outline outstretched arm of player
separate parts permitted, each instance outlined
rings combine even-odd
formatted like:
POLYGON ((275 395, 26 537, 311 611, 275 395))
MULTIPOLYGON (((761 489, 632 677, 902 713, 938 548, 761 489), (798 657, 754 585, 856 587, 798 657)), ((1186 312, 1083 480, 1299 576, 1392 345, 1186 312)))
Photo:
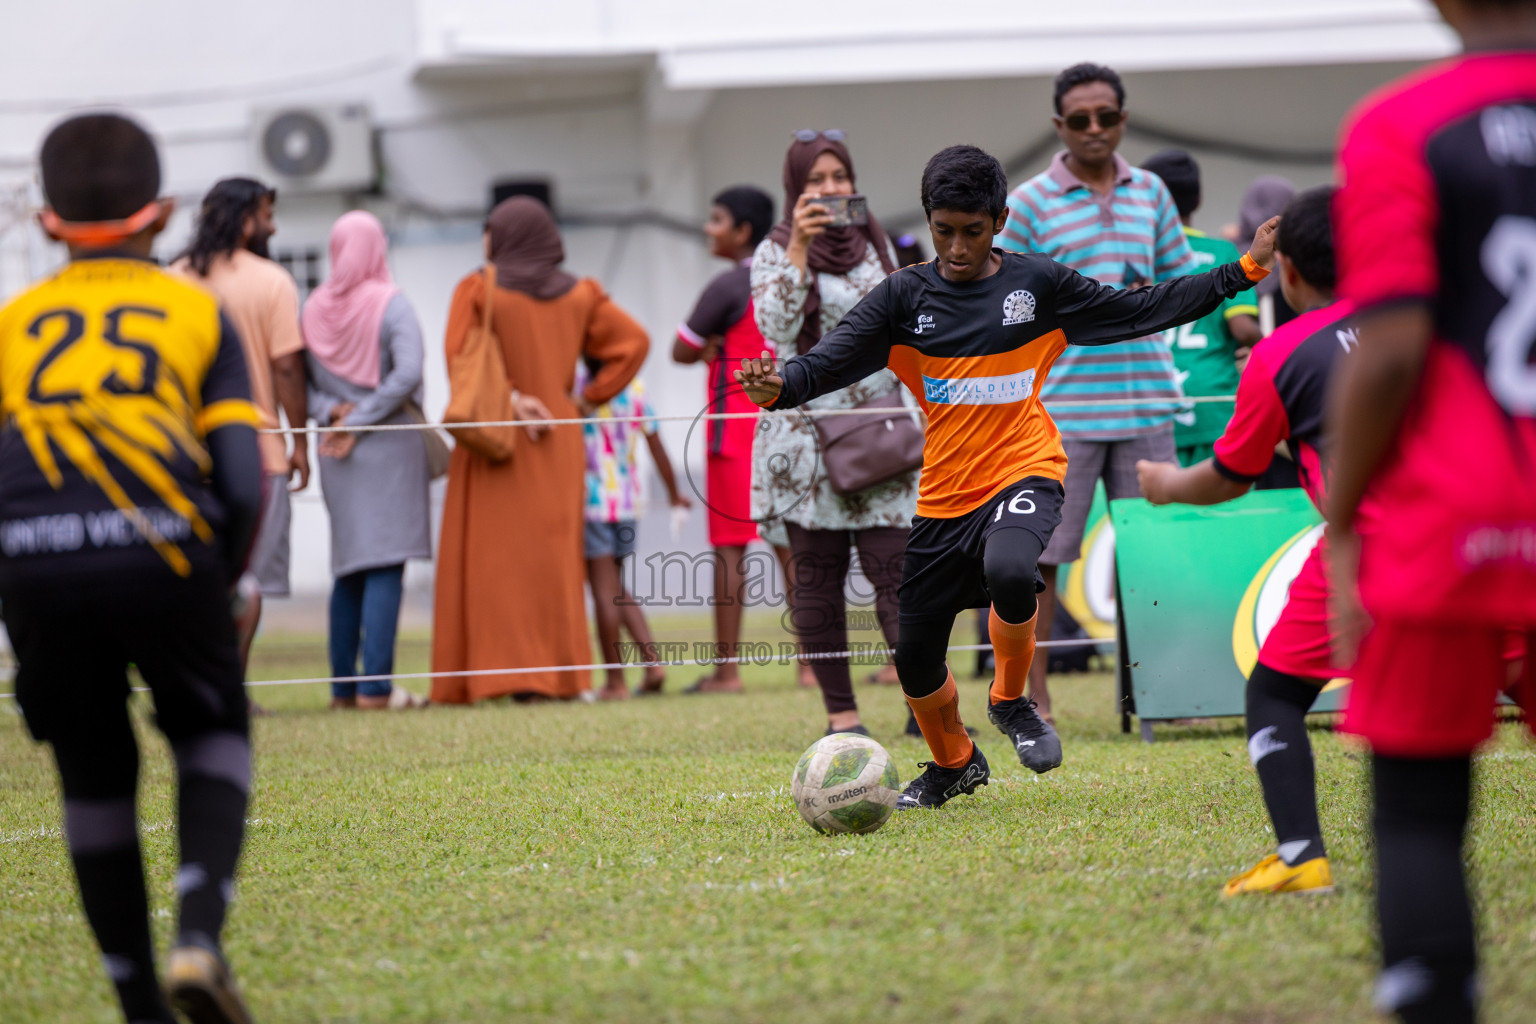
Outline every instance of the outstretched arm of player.
POLYGON ((1167 463, 1139 460, 1135 466, 1142 495, 1154 505, 1177 503, 1196 505, 1212 505, 1231 500, 1247 493, 1253 483, 1234 480, 1220 473, 1211 458, 1189 467, 1181 467, 1175 463, 1167 463))
POLYGON ((1246 259, 1214 268, 1204 273, 1177 277, 1140 290, 1118 290, 1101 284, 1057 263, 1056 314, 1069 344, 1098 345, 1144 337, 1197 319, 1214 311, 1224 300, 1240 293, 1268 274, 1274 259, 1275 236, 1279 221, 1277 216, 1259 227, 1246 259))
POLYGON ((867 295, 807 353, 793 357, 774 370, 772 356, 766 352, 758 359, 743 360, 735 377, 755 403, 765 408, 780 409, 792 408, 819 396, 847 387, 884 368, 888 364, 891 345, 892 278, 887 278, 867 295))
POLYGON ((1205 506, 1231 500, 1246 493, 1272 462, 1277 446, 1290 438, 1289 416, 1274 381, 1274 373, 1264 349, 1246 366, 1238 386, 1233 414, 1221 438, 1215 442, 1213 457, 1185 469, 1171 463, 1139 461, 1136 467, 1142 494, 1154 504, 1181 503, 1205 506))

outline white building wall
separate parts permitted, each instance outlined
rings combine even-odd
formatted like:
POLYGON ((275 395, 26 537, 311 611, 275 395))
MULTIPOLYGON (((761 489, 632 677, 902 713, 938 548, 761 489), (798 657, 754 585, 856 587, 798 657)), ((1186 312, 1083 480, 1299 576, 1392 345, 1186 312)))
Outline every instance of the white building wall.
MULTIPOLYGON (((971 141, 1008 160, 1049 130, 1049 79, 1035 73, 979 79, 925 80, 932 68, 891 64, 884 82, 678 90, 668 86, 668 63, 656 40, 670 33, 698 48, 750 44, 762 8, 678 0, 575 0, 560 6, 463 0, 269 0, 259 12, 177 0, 125 5, 98 1, 66 6, 37 5, 10 14, 11 38, 51 39, 49 47, 13 48, 0 66, 0 289, 9 294, 62 258, 25 221, 35 150, 47 126, 71 109, 111 102, 141 117, 161 138, 168 188, 184 205, 160 251, 169 256, 184 242, 201 192, 222 175, 256 172, 247 130, 251 107, 314 102, 367 102, 379 131, 384 187, 380 195, 279 195, 277 248, 321 247, 334 217, 357 204, 376 211, 392 233, 395 278, 417 309, 429 344, 427 408, 435 416, 447 399, 441 342, 451 288, 480 261, 479 228, 493 178, 549 177, 564 216, 570 270, 596 276, 651 332, 654 347, 644 375, 662 414, 690 416, 704 403, 702 373, 670 364, 671 333, 713 271, 699 237, 650 225, 616 226, 612 215, 646 211, 700 223, 712 192, 742 182, 758 183, 781 203, 780 163, 793 128, 844 128, 873 210, 892 224, 915 223, 918 175, 928 155, 946 144, 971 141), (544 48, 536 59, 496 54, 504 23, 544 48), (571 57, 569 32, 580 29, 591 53, 571 57), (728 31, 704 38, 697 26, 711 15, 728 31), (485 52, 474 58, 459 51, 475 38, 485 52)), ((1196 135, 1299 150, 1328 151, 1347 106, 1407 65, 1379 64, 1133 72, 1127 75, 1131 117, 1196 135)), ((1207 173, 1207 200, 1199 224, 1211 230, 1233 217, 1241 189, 1255 174, 1278 171, 1302 186, 1328 179, 1326 164, 1277 165, 1198 153, 1207 173)), ((327 523, 314 487, 296 503, 293 575, 296 590, 317 593, 329 586, 327 523)), ((885 2, 879 8, 875 39, 920 27, 931 5, 885 2)), ((1349 7, 1410 16, 1418 0, 1350 0, 1349 7)), ((642 529, 642 547, 669 544, 658 518, 642 529)), ((663 434, 677 459, 689 425, 666 425, 663 434)), ((1124 151, 1133 161, 1158 147, 1132 134, 1124 151)), ((697 515, 683 546, 703 547, 702 515, 697 515)), ((430 572, 417 567, 409 578, 419 586, 430 572)), ((774 25, 798 24, 785 8, 774 25)), ((1015 181, 1040 168, 1041 160, 1015 173, 1015 181)), ((1061 5, 992 5, 1007 10, 1061 5)))

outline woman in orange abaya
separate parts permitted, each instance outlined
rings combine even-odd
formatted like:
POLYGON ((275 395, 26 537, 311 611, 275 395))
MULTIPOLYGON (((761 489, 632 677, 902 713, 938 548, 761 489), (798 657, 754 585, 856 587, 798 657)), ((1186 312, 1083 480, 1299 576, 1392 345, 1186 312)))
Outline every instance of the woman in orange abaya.
MULTIPOLYGON (((433 672, 589 664, 591 656, 584 605, 583 521, 584 449, 580 426, 557 426, 520 432, 511 460, 495 464, 461 446, 454 449, 449 471, 437 565, 432 662, 433 672)), ((649 349, 645 331, 609 298, 595 279, 578 279, 560 269, 565 254, 558 230, 547 208, 533 198, 515 197, 498 204, 486 222, 486 252, 497 271, 490 311, 520 419, 578 417, 572 394, 577 359, 587 355, 602 364, 581 397, 599 406, 618 394, 637 373, 649 349)), ((531 674, 435 677, 431 694, 433 702, 462 703, 505 695, 569 699, 590 688, 586 669, 531 674)), ((459 351, 469 330, 480 322, 487 297, 484 272, 469 273, 456 287, 449 313, 445 346, 449 360, 459 351)))

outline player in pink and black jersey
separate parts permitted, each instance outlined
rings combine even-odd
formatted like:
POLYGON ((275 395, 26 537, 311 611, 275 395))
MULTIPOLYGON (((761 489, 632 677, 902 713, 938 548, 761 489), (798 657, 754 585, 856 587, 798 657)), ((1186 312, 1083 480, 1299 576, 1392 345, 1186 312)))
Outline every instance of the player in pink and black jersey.
MULTIPOLYGON (((1183 470, 1174 463, 1139 462, 1137 468, 1143 494, 1154 503, 1214 504, 1244 495, 1269 466, 1278 444, 1287 445, 1307 493, 1321 511, 1325 505, 1329 468, 1323 425, 1328 383, 1338 365, 1356 346, 1351 302, 1334 300, 1335 259, 1330 220, 1331 186, 1296 195, 1283 212, 1277 240, 1277 261, 1286 302, 1303 313, 1255 345, 1238 387, 1234 413, 1210 458, 1183 470)), ((1226 883, 1224 897, 1253 893, 1320 893, 1334 887, 1316 806, 1314 766, 1304 717, 1324 684, 1338 674, 1331 660, 1325 544, 1316 545, 1290 588, 1286 606, 1266 639, 1247 684, 1246 701, 1248 744, 1274 828, 1277 851, 1226 883)))
MULTIPOLYGON (((1470 805, 1472 751, 1493 732, 1495 698, 1506 681, 1503 657, 1509 629, 1536 631, 1536 0, 1436 0, 1442 14, 1464 41, 1467 53, 1404 79, 1365 101, 1346 121, 1340 157, 1341 190, 1335 205, 1341 296, 1359 305, 1359 350, 1338 379, 1329 425, 1338 440, 1329 509, 1336 609, 1345 654, 1359 641, 1345 726, 1372 746, 1379 917, 1384 965, 1377 990, 1378 1007, 1408 1021, 1462 1022, 1476 1019, 1475 937, 1461 854, 1470 805), (1377 512, 1370 531, 1357 530, 1361 508, 1377 512)), ((1529 709, 1534 671, 1527 657, 1522 689, 1529 709)))

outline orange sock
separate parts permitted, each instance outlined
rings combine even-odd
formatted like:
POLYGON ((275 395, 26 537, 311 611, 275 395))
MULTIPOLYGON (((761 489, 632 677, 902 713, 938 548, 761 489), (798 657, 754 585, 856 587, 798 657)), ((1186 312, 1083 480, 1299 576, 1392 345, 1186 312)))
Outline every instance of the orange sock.
POLYGON ((973 744, 960 718, 958 691, 952 673, 947 673, 946 680, 937 691, 920 698, 906 697, 936 763, 945 768, 959 768, 971 758, 973 744))
POLYGON ((1018 624, 1009 623, 999 617, 994 607, 989 614, 989 635, 994 651, 995 675, 989 694, 989 703, 1020 698, 1024 693, 1036 646, 1035 629, 1038 611, 1026 622, 1018 624))

